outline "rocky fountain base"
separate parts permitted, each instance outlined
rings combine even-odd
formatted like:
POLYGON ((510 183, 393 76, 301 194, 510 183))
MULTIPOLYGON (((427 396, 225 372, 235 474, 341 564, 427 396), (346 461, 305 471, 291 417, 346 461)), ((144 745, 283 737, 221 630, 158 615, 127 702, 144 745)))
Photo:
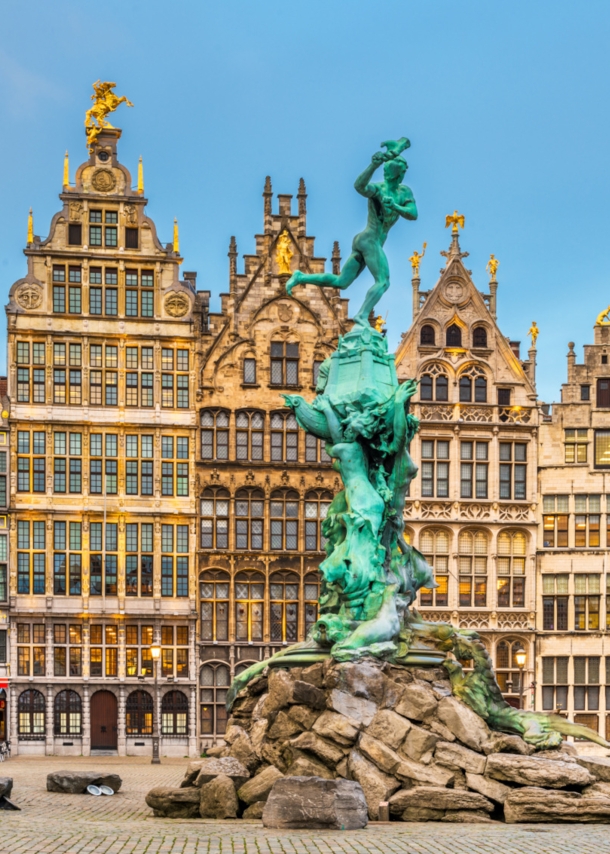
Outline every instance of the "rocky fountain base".
MULTIPOLYGON (((261 819, 272 826, 298 826, 298 811, 306 809, 297 796, 280 796, 284 777, 354 780, 362 786, 370 820, 473 822, 610 822, 610 759, 582 757, 566 742, 557 750, 537 751, 518 736, 495 732, 474 711, 451 694, 451 687, 444 668, 401 668, 368 659, 357 663, 320 662, 306 668, 274 669, 252 681, 236 698, 226 733, 226 746, 208 750, 210 757, 190 763, 180 789, 152 789, 146 800, 158 816, 261 819), (265 811, 265 805, 275 785, 279 798, 274 795, 265 811)), ((310 819, 299 826, 312 826, 310 819)))

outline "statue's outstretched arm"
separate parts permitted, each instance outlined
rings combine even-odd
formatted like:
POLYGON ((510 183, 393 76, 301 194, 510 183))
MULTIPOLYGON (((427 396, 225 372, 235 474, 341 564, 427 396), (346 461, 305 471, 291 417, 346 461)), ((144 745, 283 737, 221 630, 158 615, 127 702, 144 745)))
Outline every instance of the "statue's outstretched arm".
POLYGON ((359 175, 354 184, 356 191, 366 197, 373 197, 377 191, 376 187, 369 182, 377 169, 385 160, 383 153, 378 152, 372 156, 371 164, 359 175))
MULTIPOLYGON (((392 205, 393 209, 403 217, 409 220, 417 220, 418 214, 416 203, 410 191, 409 192, 406 199, 403 204, 393 203, 392 205)), ((421 257, 423 257, 423 253, 421 257)))

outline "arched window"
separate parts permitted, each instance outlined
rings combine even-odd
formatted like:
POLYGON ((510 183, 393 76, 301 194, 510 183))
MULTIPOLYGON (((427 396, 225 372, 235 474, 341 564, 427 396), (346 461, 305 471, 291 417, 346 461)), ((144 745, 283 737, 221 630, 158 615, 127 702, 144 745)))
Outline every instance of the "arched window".
POLYGON ((236 575, 235 582, 236 641, 263 641, 263 624, 264 602, 265 580, 263 574, 256 572, 241 572, 236 575))
POLYGON ((420 396, 420 400, 433 400, 433 378, 429 375, 426 374, 421 377, 419 388, 420 396))
POLYGON ((40 740, 45 738, 45 700, 42 693, 34 689, 30 689, 20 693, 18 701, 18 726, 19 738, 25 740, 40 740))
POLYGON ((475 379, 475 402, 479 403, 483 403, 487 402, 487 381, 485 377, 481 376, 477 376, 475 379))
POLYGON ((426 529, 420 535, 420 548, 428 563, 433 567, 435 579, 439 586, 435 589, 421 588, 420 593, 420 601, 422 606, 429 606, 446 607, 448 603, 449 544, 449 534, 443 530, 426 529))
POLYGON ((307 635, 312 627, 318 619, 318 606, 320 578, 318 573, 309 573, 305 578, 304 590, 305 596, 305 629, 307 635))
POLYGON ((222 410, 205 409, 201 413, 201 459, 206 460, 228 460, 229 431, 229 412, 222 410))
POLYGON ((162 719, 161 731, 163 735, 169 735, 180 736, 188 734, 188 700, 185 694, 180 691, 170 691, 163 696, 161 705, 162 719))
POLYGON ((299 496, 296 491, 288 490, 289 491, 272 493, 270 505, 270 527, 271 539, 270 546, 272 550, 298 550, 298 532, 299 496))
POLYGON ((487 600, 487 571, 488 537, 483 531, 462 531, 459 536, 458 544, 459 560, 459 606, 471 607, 474 603, 474 607, 485 607, 487 600))
MULTIPOLYGON (((515 695, 519 695, 521 688, 521 671, 517 665, 516 656, 517 652, 524 650, 524 645, 522 641, 512 638, 507 638, 502 640, 497 644, 496 651, 496 679, 503 694, 515 695)), ((518 701, 512 704, 518 705, 518 701)))
POLYGON ((236 460, 259 461, 263 461, 264 416, 262 412, 250 412, 241 410, 236 413, 236 460))
POLYGON ((454 323, 447 327, 446 334, 446 347, 462 347, 462 333, 461 328, 456 324, 454 323))
POLYGON ((223 735, 226 730, 227 715, 226 702, 228 689, 231 683, 230 672, 228 666, 221 664, 206 663, 200 670, 200 711, 201 731, 202 735, 223 735))
POLYGON ((327 492, 309 492, 305 497, 305 549, 308 551, 323 551, 326 543, 326 540, 322 533, 322 524, 327 515, 332 498, 331 494, 327 492))
POLYGON ((293 642, 297 640, 298 624, 299 576, 292 572, 276 572, 271 575, 270 584, 271 641, 293 642))
POLYGON ((151 694, 143 690, 137 690, 132 692, 127 696, 126 705, 126 735, 142 736, 152 735, 153 731, 153 700, 151 694))
POLYGON ((284 413, 276 413, 271 413, 271 460, 277 462, 294 462, 298 461, 298 427, 295 416, 292 412, 284 413))
POLYGON ((498 607, 525 607, 525 582, 526 538, 525 534, 519 531, 511 532, 503 531, 498 535, 497 580, 498 599, 497 603, 498 607))
POLYGON ((222 489, 207 489, 203 492, 200 504, 201 516, 201 548, 206 549, 228 549, 229 501, 229 491, 222 489))
POLYGON ((431 346, 435 345, 435 331, 433 326, 429 325, 425 325, 421 327, 420 336, 420 344, 424 346, 431 346))
POLYGON ((483 327, 476 327, 473 331, 472 341, 473 347, 478 348, 487 348, 487 330, 483 327))
POLYGON ((237 491, 235 499, 235 547, 239 550, 261 550, 263 546, 264 502, 264 493, 260 490, 252 490, 242 489, 237 491))
POLYGON ((460 402, 471 402, 472 398, 472 382, 469 376, 461 376, 459 382, 459 398, 460 402))
POLYGON ((72 690, 63 690, 56 695, 54 703, 54 733, 56 736, 71 735, 80 735, 82 730, 81 722, 82 718, 81 712, 82 708, 81 698, 79 694, 72 690))
POLYGON ((202 573, 200 584, 201 610, 201 639, 205 641, 228 641, 229 605, 229 598, 230 578, 227 572, 220 570, 208 570, 202 573))
POLYGON ((436 401, 443 402, 448 400, 448 379, 446 375, 440 375, 436 377, 436 401))

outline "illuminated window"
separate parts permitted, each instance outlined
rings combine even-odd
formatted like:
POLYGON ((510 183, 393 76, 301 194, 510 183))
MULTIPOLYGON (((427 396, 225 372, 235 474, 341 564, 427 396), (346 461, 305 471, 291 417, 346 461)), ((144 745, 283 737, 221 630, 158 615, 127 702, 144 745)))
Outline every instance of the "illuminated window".
POLYGON ((497 573, 498 577, 497 582, 498 607, 525 607, 525 584, 526 536, 521 532, 504 532, 499 533, 498 542, 497 573))
POLYGON ((459 565, 459 605, 469 607, 473 605, 477 607, 485 607, 487 603, 487 572, 488 550, 488 536, 482 531, 464 531, 459 534, 458 547, 459 555, 458 559, 459 565))
POLYGON ((263 624, 265 580, 262 574, 255 572, 239 572, 235 578, 235 603, 236 641, 263 641, 263 624))
POLYGON ((201 524, 201 548, 208 549, 228 549, 229 505, 229 492, 222 489, 207 489, 203 492, 200 504, 201 524))
POLYGON ((298 623, 299 577, 293 572, 276 572, 271 575, 270 586, 271 641, 293 642, 297 641, 298 623))
POLYGON ((429 565, 433 568, 435 580, 439 586, 434 589, 420 588, 420 601, 422 606, 433 606, 446 607, 448 603, 449 546, 449 534, 443 530, 426 529, 421 533, 420 542, 420 548, 429 565))
POLYGON ((566 463, 587 463, 588 429, 566 429, 564 432, 564 450, 566 463))
POLYGON ((569 660, 568 656, 556 657, 546 657, 542 657, 542 704, 543 710, 557 712, 568 709, 568 664, 569 660))
POLYGON ((21 693, 18 700, 18 732, 20 740, 43 740, 45 737, 46 719, 45 710, 45 700, 42 693, 32 688, 21 693))
POLYGON ((518 666, 516 657, 517 653, 524 650, 523 642, 509 638, 501 640, 497 645, 496 650, 496 678, 501 691, 506 694, 520 694, 521 684, 521 671, 518 666))
POLYGON ((231 683, 231 678, 228 666, 221 664, 214 664, 206 663, 200 670, 200 723, 202 735, 222 735, 226 732, 227 717, 226 702, 228 690, 231 683))
POLYGON ((185 694, 180 691, 171 691, 163 695, 161 710, 162 718, 161 729, 162 735, 186 736, 188 733, 188 700, 185 694))
POLYGON ((543 498, 543 546, 546 548, 564 548, 568 547, 569 503, 569 495, 545 495, 543 498))
POLYGON ((80 696, 77 692, 68 689, 59 692, 55 697, 54 706, 54 734, 57 736, 80 735, 82 731, 82 704, 80 696))
POLYGON ((151 694, 146 691, 140 690, 132 691, 127 697, 126 702, 126 734, 140 736, 152 735, 153 731, 153 700, 151 694))
POLYGON ((201 639, 211 641, 228 641, 229 595, 230 581, 228 573, 218 570, 207 570, 202 574, 200 584, 201 612, 201 639))

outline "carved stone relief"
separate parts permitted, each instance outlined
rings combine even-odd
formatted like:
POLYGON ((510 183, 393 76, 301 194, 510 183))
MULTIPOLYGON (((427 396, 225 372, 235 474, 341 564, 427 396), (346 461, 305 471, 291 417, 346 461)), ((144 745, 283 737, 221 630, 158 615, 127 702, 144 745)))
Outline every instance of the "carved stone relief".
POLYGON ((42 289, 37 285, 29 283, 25 283, 19 287, 16 293, 15 298, 18 304, 25 310, 33 310, 39 307, 42 302, 42 289))
POLYGON ((186 315, 190 308, 190 301, 186 295, 176 292, 172 292, 165 298, 164 306, 166 313, 173 317, 182 317, 186 315))

